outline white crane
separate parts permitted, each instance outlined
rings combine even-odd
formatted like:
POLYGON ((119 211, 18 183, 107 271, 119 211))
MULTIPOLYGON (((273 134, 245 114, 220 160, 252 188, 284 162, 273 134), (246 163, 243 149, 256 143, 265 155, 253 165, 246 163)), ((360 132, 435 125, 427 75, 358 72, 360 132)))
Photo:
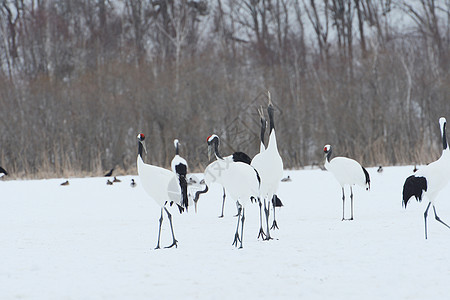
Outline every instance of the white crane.
POLYGON ((175 139, 174 142, 175 151, 175 155, 171 162, 171 166, 172 170, 177 176, 180 185, 182 198, 182 206, 186 208, 186 210, 188 210, 189 200, 188 202, 187 181, 186 177, 187 175, 187 170, 188 166, 186 160, 179 155, 179 146, 180 144, 178 139, 175 139))
MULTIPOLYGON (((235 152, 231 155, 224 157, 221 156, 218 149, 220 142, 219 138, 215 133, 207 138, 208 148, 208 159, 210 160, 213 153, 214 153, 216 159, 222 159, 226 161, 233 162, 242 162, 250 165, 251 159, 246 153, 242 152, 235 152)), ((224 186, 223 188, 223 197, 221 215, 218 217, 221 218, 224 216, 224 208, 226 196, 226 190, 224 186)))
POLYGON ((238 218, 233 245, 238 246, 238 241, 240 245, 239 249, 243 247, 243 232, 245 217, 245 208, 248 202, 254 200, 259 201, 259 195, 260 179, 258 173, 253 167, 246 163, 239 161, 235 161, 232 159, 226 159, 221 156, 218 147, 219 143, 219 139, 217 135, 211 135, 207 140, 209 153, 214 152, 217 159, 206 167, 204 174, 204 179, 207 186, 209 186, 214 183, 218 183, 222 185, 227 192, 229 197, 237 201, 238 211, 238 218), (239 226, 241 226, 241 232, 239 236, 239 226))
POLYGON ((417 201, 421 202, 424 195, 426 195, 429 202, 424 213, 425 233, 425 239, 427 239, 427 217, 430 206, 432 205, 436 220, 449 228, 449 226, 438 217, 435 206, 435 201, 439 193, 448 183, 450 179, 450 151, 447 140, 446 133, 446 119, 442 117, 439 121, 442 139, 443 149, 441 157, 437 160, 419 169, 412 175, 407 178, 403 187, 403 204, 406 210, 407 203, 413 195, 417 201))
POLYGON ((137 135, 138 143, 137 168, 141 183, 141 185, 150 197, 154 199, 157 204, 161 207, 161 215, 159 221, 158 241, 155 249, 160 249, 160 237, 163 218, 163 211, 165 211, 169 219, 172 236, 172 244, 165 248, 177 247, 177 241, 174 234, 172 220, 172 216, 166 207, 168 203, 171 207, 174 203, 178 206, 180 213, 184 211, 183 205, 180 201, 181 197, 181 190, 176 176, 172 171, 152 165, 144 163, 142 157, 143 150, 147 151, 144 143, 145 137, 143 133, 137 135))
POLYGON ((352 159, 344 157, 335 157, 330 161, 331 156, 332 152, 332 147, 329 145, 325 145, 324 149, 325 157, 325 168, 332 173, 342 187, 343 213, 342 220, 353 220, 353 196, 352 185, 359 185, 366 188, 366 190, 370 190, 370 178, 369 174, 365 168, 361 166, 358 162, 352 159), (349 185, 351 194, 350 193, 351 203, 351 219, 345 219, 345 193, 344 189, 345 185, 349 185))
MULTIPOLYGON (((267 122, 264 116, 263 110, 261 106, 258 110, 260 117, 261 126, 260 139, 260 153, 264 152, 266 148, 264 140, 265 140, 265 131, 267 126, 267 122)), ((276 194, 274 194, 272 199, 272 203, 274 212, 274 220, 272 225, 269 229, 279 229, 276 220, 276 207, 280 207, 283 206, 283 205, 281 201, 276 194)), ((291 181, 289 175, 287 179, 283 178, 282 177, 281 182, 284 182, 291 181)), ((260 231, 260 235, 258 235, 258 239, 261 234, 264 238, 264 233, 260 231)), ((261 202, 259 203, 260 207, 260 215, 261 213, 261 202)))
MULTIPOLYGON (((252 161, 251 164, 258 172, 261 178, 261 184, 260 193, 261 201, 264 201, 264 207, 266 218, 267 230, 265 240, 271 239, 270 235, 269 220, 270 202, 271 204, 273 198, 277 191, 279 183, 283 175, 283 162, 279 154, 277 144, 274 121, 274 108, 271 101, 270 92, 268 92, 268 96, 269 104, 267 110, 268 110, 270 129, 268 145, 266 149, 255 156, 252 161)), ((277 228, 276 220, 274 219, 272 227, 277 228)))

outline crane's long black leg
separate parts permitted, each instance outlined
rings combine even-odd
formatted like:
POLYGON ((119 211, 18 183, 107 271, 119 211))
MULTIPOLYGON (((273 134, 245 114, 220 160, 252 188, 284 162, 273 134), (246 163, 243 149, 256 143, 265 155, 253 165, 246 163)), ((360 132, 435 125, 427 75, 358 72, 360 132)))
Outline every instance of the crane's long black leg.
POLYGON ((239 226, 241 215, 241 207, 239 207, 238 212, 238 216, 237 225, 236 229, 235 236, 234 240, 232 244, 233 245, 236 247, 237 247, 238 241, 241 242, 241 238, 240 240, 238 232, 239 226))
POLYGON ((263 230, 262 221, 263 223, 262 218, 262 204, 261 199, 258 199, 260 212, 260 229, 259 233, 257 237, 259 240, 260 236, 263 238, 264 241, 266 235, 265 234, 263 230))
POLYGON ((160 238, 161 230, 163 219, 163 208, 161 208, 161 215, 159 221, 159 227, 158 238, 157 247, 156 245, 155 249, 160 249, 160 238))
POLYGON ((266 202, 266 199, 264 201, 264 208, 266 216, 266 219, 267 231, 265 240, 269 240, 272 239, 270 235, 269 221, 270 205, 270 200, 269 200, 266 202), (267 206, 266 208, 266 204, 267 203, 267 206))
POLYGON ((172 216, 167 209, 168 208, 164 208, 168 216, 170 224, 172 234, 173 242, 170 246, 164 247, 166 248, 170 248, 174 246, 177 248, 177 242, 178 242, 175 238, 174 233, 172 221, 172 216))
POLYGON ((276 230, 274 229, 279 229, 277 224, 276 217, 276 195, 274 194, 272 198, 273 209, 274 217, 273 223, 270 229, 276 230))
POLYGON ((239 216, 241 208, 242 208, 241 203, 240 205, 239 201, 236 201, 236 205, 238 213, 233 217, 235 217, 239 216))
POLYGON ((223 218, 224 216, 224 208, 226 196, 225 188, 223 188, 223 200, 222 207, 221 216, 220 214, 219 218, 223 218))
POLYGON ((439 218, 436 212, 436 210, 434 205, 433 203, 433 208, 435 216, 435 219, 444 225, 448 228, 450 228, 450 226, 448 225, 439 218))
POLYGON ((350 194, 351 200, 351 216, 350 220, 353 220, 353 195, 352 188, 350 185, 351 196, 350 194))
POLYGON ((244 228, 245 214, 245 210, 246 209, 242 208, 242 212, 241 225, 241 234, 240 245, 239 249, 242 249, 243 247, 243 232, 244 228))
POLYGON ((425 239, 427 239, 427 220, 428 210, 431 204, 431 203, 430 201, 424 213, 425 230, 425 239))
POLYGON ((343 195, 342 196, 343 204, 343 208, 342 221, 345 220, 345 213, 344 215, 345 209, 345 196, 344 187, 342 187, 342 191, 343 195))

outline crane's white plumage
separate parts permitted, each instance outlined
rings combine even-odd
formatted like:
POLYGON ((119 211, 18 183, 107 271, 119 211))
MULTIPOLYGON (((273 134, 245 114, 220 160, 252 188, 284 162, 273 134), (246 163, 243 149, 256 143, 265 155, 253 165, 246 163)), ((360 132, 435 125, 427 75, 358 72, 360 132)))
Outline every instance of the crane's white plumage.
POLYGON ((364 187, 368 190, 370 189, 370 178, 368 172, 356 161, 352 159, 345 157, 336 157, 330 160, 332 149, 330 145, 325 145, 324 149, 325 157, 325 168, 332 173, 338 182, 341 186, 343 195, 342 197, 343 203, 343 215, 342 220, 345 220, 344 214, 345 202, 345 193, 344 188, 346 185, 350 186, 351 196, 351 218, 348 220, 353 220, 353 196, 352 185, 358 185, 364 187))
POLYGON ((281 157, 278 152, 276 138, 274 130, 269 137, 269 143, 267 148, 262 152, 261 152, 254 157, 251 164, 258 172, 261 178, 261 197, 268 197, 273 196, 278 188, 278 186, 283 174, 283 163, 281 157))
POLYGON ((327 159, 325 163, 325 168, 333 174, 338 182, 343 187, 346 185, 358 185, 362 187, 367 187, 366 178, 361 165, 356 161, 352 159, 344 157, 334 157, 329 163, 327 159))
POLYGON ((208 165, 204 173, 204 179, 206 184, 209 185, 217 183, 225 187, 229 196, 233 199, 239 201, 241 205, 245 205, 253 196, 256 199, 259 195, 259 183, 257 177, 257 173, 254 168, 245 163, 232 161, 221 159, 217 159, 217 160, 208 165))
POLYGON ((446 134, 446 119, 442 117, 439 121, 440 126, 443 149, 441 157, 428 165, 421 168, 406 179, 403 188, 403 204, 406 209, 407 204, 411 197, 415 197, 417 201, 421 201, 424 195, 426 195, 429 202, 424 214, 425 230, 425 238, 427 238, 427 220, 428 210, 432 204, 436 220, 449 228, 449 226, 438 217, 435 206, 435 200, 442 189, 447 185, 450 180, 450 148, 449 150, 446 134))
POLYGON ((137 161, 137 165, 139 177, 140 177, 141 185, 149 196, 155 200, 159 206, 164 206, 168 202, 174 202, 179 204, 181 192, 180 186, 178 184, 177 179, 175 174, 169 170, 159 167, 147 164, 145 164, 140 156, 138 156, 137 161))
POLYGON ((215 134, 207 138, 209 154, 213 149, 217 160, 208 165, 204 173, 204 179, 207 186, 209 186, 214 183, 221 184, 228 194, 228 196, 235 200, 239 205, 237 226, 233 245, 237 245, 239 241, 241 249, 243 246, 243 229, 245 217, 245 206, 252 199, 259 200, 259 195, 260 179, 258 173, 253 167, 246 163, 240 161, 236 161, 232 159, 224 159, 220 154, 218 150, 219 138, 215 134), (239 237, 238 232, 240 222, 241 224, 241 233, 239 237))

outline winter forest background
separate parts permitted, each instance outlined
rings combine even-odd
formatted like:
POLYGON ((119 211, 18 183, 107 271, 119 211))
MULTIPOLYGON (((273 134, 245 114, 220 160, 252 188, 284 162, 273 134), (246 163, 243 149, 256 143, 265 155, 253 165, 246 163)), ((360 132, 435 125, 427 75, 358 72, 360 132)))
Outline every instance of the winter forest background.
POLYGON ((201 171, 207 163, 206 137, 214 132, 221 137, 223 154, 236 150, 244 151, 253 157, 259 150, 259 118, 256 108, 267 103, 266 90, 270 90, 277 109, 275 117, 279 150, 287 169, 323 163, 323 144, 332 143, 336 154, 352 156, 366 166, 426 163, 439 157, 441 150, 438 121, 439 116, 450 118, 450 77, 449 73, 450 35, 450 0, 418 0, 412 1, 390 0, 188 0, 184 1, 162 0, 0 0, 0 164, 15 177, 44 177, 78 175, 100 175, 114 166, 125 173, 136 172, 137 133, 142 132, 147 135, 147 162, 168 167, 174 154, 173 139, 178 138, 182 142, 181 154, 189 161, 191 171, 201 171))

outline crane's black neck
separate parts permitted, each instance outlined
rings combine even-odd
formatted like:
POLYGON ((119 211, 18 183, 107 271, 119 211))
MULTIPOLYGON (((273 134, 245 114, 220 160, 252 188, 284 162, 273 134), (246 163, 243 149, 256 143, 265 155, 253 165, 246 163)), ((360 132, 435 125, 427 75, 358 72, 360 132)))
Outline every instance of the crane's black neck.
POLYGON ((446 123, 444 123, 443 128, 443 134, 442 132, 443 136, 442 135, 443 142, 443 150, 445 150, 449 147, 448 146, 446 135, 446 123))
POLYGON ((326 158, 328 162, 331 160, 332 151, 331 147, 330 149, 326 154, 326 158))
POLYGON ((214 144, 214 151, 217 158, 222 159, 223 159, 223 158, 219 152, 219 142, 217 138, 216 138, 212 141, 214 144))
POLYGON ((270 129, 269 133, 270 133, 275 129, 274 122, 274 109, 271 103, 268 107, 268 112, 270 125, 270 129))
POLYGON ((178 143, 176 143, 175 148, 176 155, 179 155, 179 147, 178 143))
POLYGON ((260 136, 261 142, 264 146, 265 142, 264 144, 264 138, 266 126, 266 122, 267 123, 265 119, 261 118, 261 134, 260 136))
POLYGON ((141 156, 142 159, 143 145, 141 141, 138 141, 138 155, 141 156))

